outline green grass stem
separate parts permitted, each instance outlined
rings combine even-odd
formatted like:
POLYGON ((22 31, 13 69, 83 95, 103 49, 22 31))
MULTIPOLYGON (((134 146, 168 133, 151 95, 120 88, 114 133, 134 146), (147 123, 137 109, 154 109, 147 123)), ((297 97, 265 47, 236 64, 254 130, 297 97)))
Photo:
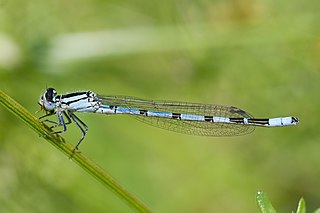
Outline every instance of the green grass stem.
MULTIPOLYGON (((52 130, 26 109, 9 96, 0 89, 0 103, 7 108, 10 112, 23 121, 38 134, 47 140, 51 144, 66 155, 67 157, 71 156, 74 147, 70 144, 66 142, 60 135, 56 134, 52 134, 52 130)), ((131 194, 113 178, 105 171, 99 166, 80 152, 76 152, 71 159, 87 172, 98 180, 106 187, 127 203, 132 208, 138 212, 152 212, 149 208, 138 199, 131 194)))

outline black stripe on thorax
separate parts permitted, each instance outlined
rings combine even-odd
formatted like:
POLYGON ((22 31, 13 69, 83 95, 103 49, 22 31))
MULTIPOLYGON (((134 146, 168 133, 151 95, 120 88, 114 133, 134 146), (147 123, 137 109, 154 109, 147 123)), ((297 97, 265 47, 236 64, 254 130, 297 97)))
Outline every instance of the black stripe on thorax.
POLYGON ((87 94, 87 97, 89 95, 89 91, 85 91, 87 92, 76 92, 63 95, 60 95, 62 99, 67 98, 69 98, 75 96, 87 94))
POLYGON ((90 93, 89 91, 87 92, 82 92, 72 93, 64 95, 61 95, 57 96, 56 100, 60 101, 61 99, 63 104, 69 105, 80 100, 84 100, 89 98, 90 93), (63 100, 66 99, 71 99, 74 98, 74 100, 66 101, 63 100), (83 96, 82 98, 76 97, 78 96, 83 96))

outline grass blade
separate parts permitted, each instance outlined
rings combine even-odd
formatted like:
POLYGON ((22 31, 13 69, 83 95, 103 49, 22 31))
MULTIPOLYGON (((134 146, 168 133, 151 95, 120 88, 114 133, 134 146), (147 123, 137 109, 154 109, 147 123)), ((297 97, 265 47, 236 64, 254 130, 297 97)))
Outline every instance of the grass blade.
POLYGON ((261 191, 259 191, 256 196, 256 201, 260 210, 261 213, 276 213, 276 211, 272 205, 269 199, 265 193, 261 191))
MULTIPOLYGON (((51 134, 52 130, 47 126, 43 124, 40 120, 22 106, 1 90, 0 91, 0 103, 7 108, 10 112, 23 121, 38 134, 47 140, 51 144, 67 156, 71 156, 74 147, 70 144, 66 143, 62 137, 56 134, 51 134)), ((122 199, 126 201, 127 204, 138 212, 151 212, 151 210, 146 207, 147 206, 131 194, 106 172, 100 167, 81 153, 74 153, 72 160, 76 163, 82 168, 102 183, 106 187, 122 199)))
POLYGON ((301 198, 299 202, 298 207, 296 213, 306 213, 306 206, 305 202, 303 198, 301 198))

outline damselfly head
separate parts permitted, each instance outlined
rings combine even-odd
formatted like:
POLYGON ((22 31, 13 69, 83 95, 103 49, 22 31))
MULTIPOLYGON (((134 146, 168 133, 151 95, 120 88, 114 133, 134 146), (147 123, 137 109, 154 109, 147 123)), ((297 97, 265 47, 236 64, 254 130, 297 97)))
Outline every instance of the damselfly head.
POLYGON ((56 105, 55 104, 55 97, 57 94, 56 90, 53 88, 48 88, 40 98, 38 102, 39 106, 40 104, 41 109, 42 111, 42 109, 46 111, 53 111, 56 105))

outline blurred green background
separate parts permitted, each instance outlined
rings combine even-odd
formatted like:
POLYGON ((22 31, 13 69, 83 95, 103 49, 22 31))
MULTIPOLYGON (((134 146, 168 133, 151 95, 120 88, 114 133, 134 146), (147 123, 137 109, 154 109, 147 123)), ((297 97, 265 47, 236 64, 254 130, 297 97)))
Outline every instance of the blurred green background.
MULTIPOLYGON (((254 199, 257 190, 264 190, 280 212, 289 212, 296 208, 299 198, 304 196, 309 212, 320 206, 320 138, 319 134, 320 46, 320 1, 232 0, 168 1, 116 1, 82 0, 78 1, 0 0, 0 83, 3 90, 33 113, 40 109, 36 102, 47 86, 55 87, 59 93, 81 90, 91 90, 101 94, 129 95, 143 98, 176 100, 239 106, 257 117, 296 116, 301 120, 299 126, 273 129, 259 128, 251 134, 246 136, 213 138, 184 135, 159 129, 143 124, 127 116, 107 116, 91 114, 77 114, 89 127, 89 132, 80 149, 156 212, 259 212, 254 199)), ((132 212, 130 208, 120 199, 46 142, 4 108, 0 106, 0 212, 132 212)), ((70 142, 76 143, 82 133, 72 124, 63 136, 70 142)))

